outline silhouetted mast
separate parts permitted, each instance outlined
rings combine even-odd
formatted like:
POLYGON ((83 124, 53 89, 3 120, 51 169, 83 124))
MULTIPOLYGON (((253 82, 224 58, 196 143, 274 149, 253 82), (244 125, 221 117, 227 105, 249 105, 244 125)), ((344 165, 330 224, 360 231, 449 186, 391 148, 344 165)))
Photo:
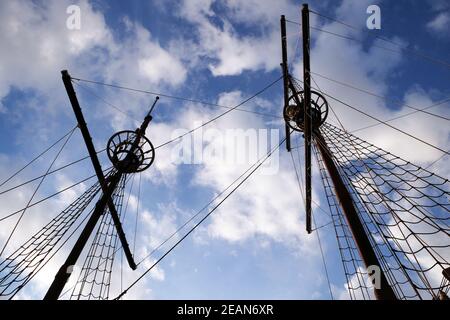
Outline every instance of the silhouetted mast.
MULTIPOLYGON (((323 95, 311 90, 310 51, 309 12, 308 5, 304 4, 302 8, 303 62, 304 89, 300 91, 297 90, 291 76, 288 74, 286 58, 284 54, 286 50, 286 41, 282 41, 283 63, 283 68, 285 80, 285 96, 289 98, 285 103, 284 116, 287 125, 296 131, 303 132, 305 143, 305 189, 306 228, 308 233, 312 232, 311 223, 311 153, 312 133, 314 132, 317 147, 320 152, 333 183, 340 203, 366 268, 370 266, 378 266, 380 271, 380 287, 374 289, 376 299, 397 299, 385 276, 374 250, 365 232, 350 194, 346 187, 332 158, 326 143, 320 132, 319 128, 325 121, 328 114, 328 103, 323 95), (286 94, 287 90, 291 90, 291 96, 286 94)), ((286 37, 285 19, 282 15, 281 20, 282 39, 286 37)))
POLYGON ((73 268, 87 243, 94 229, 107 206, 112 217, 130 267, 134 270, 136 266, 123 230, 121 224, 120 220, 112 200, 112 196, 117 187, 119 182, 124 174, 130 174, 142 171, 150 167, 154 160, 154 148, 150 141, 145 137, 145 132, 148 125, 152 119, 151 113, 159 97, 156 98, 140 127, 134 131, 120 131, 113 135, 109 140, 107 146, 108 156, 114 166, 115 170, 111 175, 105 178, 95 149, 80 106, 73 87, 71 77, 65 69, 62 73, 62 78, 74 112, 81 131, 93 165, 102 189, 103 194, 96 204, 95 208, 68 257, 57 273, 53 282, 44 298, 46 300, 54 300, 58 299, 73 270, 73 268))

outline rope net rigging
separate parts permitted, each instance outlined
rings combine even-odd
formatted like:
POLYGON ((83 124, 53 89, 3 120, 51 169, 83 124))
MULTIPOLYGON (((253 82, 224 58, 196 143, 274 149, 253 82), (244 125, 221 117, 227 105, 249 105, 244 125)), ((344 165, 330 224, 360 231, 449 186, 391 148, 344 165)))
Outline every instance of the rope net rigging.
MULTIPOLYGON (((12 299, 49 262, 68 241, 74 239, 74 235, 78 235, 78 239, 65 263, 58 272, 45 298, 54 299, 63 297, 67 292, 72 291, 69 299, 109 299, 115 254, 123 247, 131 268, 134 269, 130 261, 134 263, 124 247, 124 243, 128 246, 120 223, 122 212, 124 192, 129 174, 139 172, 149 167, 154 158, 154 150, 165 146, 219 119, 267 90, 281 79, 281 76, 268 85, 236 105, 199 126, 154 148, 145 136, 145 130, 152 119, 150 114, 158 98, 158 96, 141 125, 136 131, 122 131, 115 134, 108 142, 108 148, 97 152, 86 142, 91 158, 95 160, 98 153, 108 150, 108 155, 114 166, 105 176, 104 180, 116 178, 116 184, 101 187, 101 183, 96 183, 44 227, 9 256, 0 260, 0 299, 12 299), (91 242, 74 287, 63 293, 60 289, 64 287, 75 263, 71 261, 77 259, 89 238, 91 242), (151 147, 150 150, 144 150, 143 146, 147 141, 151 147), (91 226, 94 230, 92 238, 89 237, 91 226), (147 164, 142 161, 150 157, 151 161, 147 164), (106 205, 107 198, 111 198, 111 205, 106 205), (61 271, 67 266, 67 273, 61 271), (123 133, 132 132, 133 136, 123 133), (95 220, 99 215, 99 223, 95 220), (106 198, 107 192, 111 192, 106 198)), ((32 179, 3 191, 5 193, 16 189, 23 185, 86 159, 86 157, 53 170, 49 168, 45 175, 32 179)), ((69 95, 74 93, 68 72, 63 70, 63 80, 69 95)), ((29 206, 35 205, 71 188, 71 186, 34 203, 30 203, 29 206)), ((19 210, 1 218, 0 222, 21 212, 19 210)), ((90 135, 85 125, 79 128, 86 134, 90 135)), ((137 214, 135 229, 135 238, 138 222, 137 214)), ((174 236, 172 235, 169 239, 163 242, 160 247, 174 236)), ((165 252, 164 258, 173 248, 165 252)), ((137 244, 134 239, 133 248, 137 244)), ((98 166, 97 171, 103 170, 98 166)), ((185 236, 191 233, 192 228, 185 236)), ((75 103, 72 107, 77 108, 75 103)))
MULTIPOLYGON (((398 157, 326 122, 320 128, 321 140, 316 136, 315 142, 326 146, 342 177, 352 197, 360 219, 378 258, 388 281, 398 299, 423 299, 438 298, 441 292, 448 292, 448 281, 443 280, 443 271, 450 266, 449 237, 450 184, 448 180, 398 157)), ((334 188, 316 145, 315 150, 327 199, 332 214, 334 228, 351 299, 372 299, 372 284, 367 282, 367 274, 350 231, 339 204, 334 188)))
MULTIPOLYGON (((115 225, 108 208, 106 207, 99 224, 96 233, 89 249, 76 284, 73 289, 70 299, 88 299, 107 300, 109 297, 110 285, 115 254, 117 251, 118 239, 115 225)), ((126 183, 127 175, 124 174, 121 179, 112 197, 120 219, 122 212, 124 195, 124 191, 126 183)))
MULTIPOLYGON (((324 96, 314 90, 314 113, 307 114, 317 123, 317 131, 313 132, 313 146, 328 203, 349 293, 351 299, 374 299, 373 285, 368 282, 368 275, 350 227, 340 205, 335 188, 322 156, 328 153, 335 164, 357 210, 357 214, 388 282, 398 299, 436 299, 449 292, 450 242, 449 233, 450 185, 448 180, 410 163, 347 132, 325 122, 328 105, 324 96)), ((148 140, 151 147, 148 151, 142 150, 147 138, 138 131, 121 131, 111 138, 107 150, 115 169, 107 170, 106 179, 117 176, 115 187, 108 191, 114 206, 111 210, 108 205, 97 210, 99 221, 89 231, 94 231, 75 285, 65 293, 71 292, 70 299, 109 299, 115 255, 122 247, 113 208, 117 210, 118 221, 125 216, 127 209, 123 209, 124 193, 129 175, 140 171, 149 152, 153 163, 154 150, 167 145, 215 121, 244 104, 269 88, 282 78, 278 78, 260 91, 203 124, 154 148, 148 140), (116 156, 123 153, 122 159, 116 156)), ((0 298, 12 299, 46 265, 94 212, 93 204, 96 197, 103 192, 100 183, 96 183, 21 246, 6 258, 0 260, 0 298), (84 211, 86 217, 81 219, 84 211)), ((272 153, 275 147, 265 158, 254 164, 220 194, 237 184, 229 193, 174 244, 149 268, 118 295, 119 299, 192 232, 253 174, 272 153)), ((298 124, 303 123, 302 114, 298 112, 304 98, 300 84, 292 77, 292 88, 288 108, 282 117, 291 119, 289 125, 295 131, 303 131, 298 124)), ((159 246, 156 250, 178 233, 213 202, 215 198, 159 246)), ((143 134, 151 118, 148 114, 141 127, 143 134)), ((43 177, 59 170, 50 168, 43 177)), ((66 167, 85 159, 83 158, 60 168, 66 167)), ((0 221, 16 214, 17 212, 4 217, 0 221)), ((136 215, 135 237, 138 220, 136 215)), ((4 191, 14 190, 17 186, 4 191)), ((276 148, 285 142, 285 138, 276 148)), ((66 295, 58 293, 60 298, 66 295)), ((134 238, 133 252, 136 244, 134 238)), ((89 244, 87 237, 85 244, 89 244)))
POLYGON ((11 298, 31 280, 35 275, 53 256, 51 254, 60 242, 89 205, 101 189, 98 182, 93 185, 80 196, 46 225, 6 258, 0 262, 0 298, 11 298))

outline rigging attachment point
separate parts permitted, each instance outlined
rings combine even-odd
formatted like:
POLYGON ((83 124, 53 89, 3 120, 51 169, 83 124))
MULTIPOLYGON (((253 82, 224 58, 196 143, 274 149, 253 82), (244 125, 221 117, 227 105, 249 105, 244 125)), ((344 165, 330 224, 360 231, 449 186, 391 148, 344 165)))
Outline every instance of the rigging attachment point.
MULTIPOLYGON (((284 108, 283 113, 284 118, 289 127, 296 131, 303 132, 304 116, 304 91, 302 90, 291 94, 288 100, 287 106, 284 108), (296 95, 300 102, 300 106, 296 101, 296 95)), ((327 101, 323 95, 318 92, 311 90, 311 107, 312 129, 314 130, 321 126, 325 121, 328 115, 329 106, 327 101)))
POLYGON ((107 144, 107 153, 110 160, 116 169, 124 173, 132 173, 144 171, 152 165, 155 157, 155 150, 153 144, 145 136, 141 135, 134 131, 128 130, 116 132, 110 139, 107 144))

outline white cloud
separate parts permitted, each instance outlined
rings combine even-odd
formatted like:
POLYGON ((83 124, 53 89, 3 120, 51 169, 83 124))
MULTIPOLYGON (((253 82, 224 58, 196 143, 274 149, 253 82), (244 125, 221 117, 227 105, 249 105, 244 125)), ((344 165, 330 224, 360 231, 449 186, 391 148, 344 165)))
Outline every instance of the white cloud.
POLYGON ((443 32, 447 35, 450 25, 450 13, 448 12, 442 12, 438 14, 430 21, 426 25, 430 30, 438 33, 443 32))
POLYGON ((126 83, 130 86, 139 87, 146 83, 154 87, 158 87, 164 84, 175 86, 179 85, 185 81, 187 75, 187 71, 178 57, 161 47, 157 40, 152 39, 150 32, 140 24, 131 22, 128 18, 124 18, 124 23, 127 31, 124 39, 119 42, 114 43, 114 48, 111 52, 111 57, 105 69, 105 78, 109 81, 118 81, 120 78, 120 83, 126 83))
MULTIPOLYGON (((257 237, 283 243, 287 245, 295 247, 297 251, 309 252, 307 244, 311 241, 311 237, 305 237, 303 219, 300 208, 301 204, 298 194, 298 186, 288 161, 288 155, 282 151, 273 153, 274 158, 280 157, 279 170, 273 174, 265 174, 261 167, 238 191, 225 201, 211 217, 210 224, 206 230, 209 236, 233 242, 242 242, 257 237)), ((217 192, 221 191, 251 165, 254 161, 238 164, 218 161, 206 158, 196 173, 193 183, 200 186, 211 188, 217 192)), ((265 122, 259 117, 252 114, 236 113, 219 119, 215 124, 214 128, 222 133, 234 128, 255 130, 266 127, 265 122)), ((236 151, 236 145, 232 139, 213 139, 204 143, 211 143, 217 148, 222 148, 227 156, 233 157, 236 151)), ((240 92, 230 92, 221 94, 219 104, 234 105, 243 99, 240 92)), ((257 150, 259 158, 269 150, 257 150)), ((270 142, 271 148, 278 144, 278 140, 270 142)), ((203 232, 201 239, 205 240, 203 232)))
POLYGON ((332 291, 334 296, 338 300, 348 300, 352 299, 357 300, 363 300, 374 299, 373 285, 371 285, 370 280, 365 269, 358 267, 357 272, 352 275, 348 281, 342 287, 338 287, 334 285, 331 285, 332 291), (362 286, 366 286, 368 289, 359 288, 362 286), (349 287, 352 293, 350 297, 349 287))
MULTIPOLYGON (((23 218, 14 233, 4 253, 4 257, 8 256, 33 235, 46 225, 73 200, 75 196, 75 192, 68 192, 29 208, 24 214, 23 218)), ((42 298, 58 269, 61 265, 68 252, 65 246, 35 277, 14 299, 38 299, 42 298)), ((16 190, 0 195, 1 205, 1 217, 16 211, 25 207, 34 191, 37 183, 26 185, 16 190)), ((54 181, 47 177, 42 186, 35 196, 33 202, 41 199, 47 196, 56 189, 63 188, 72 183, 71 179, 64 175, 57 175, 54 181)), ((21 213, 21 212, 6 220, 1 222, 0 235, 0 243, 2 247, 5 243, 21 213)), ((2 156, 0 162, 0 175, 2 182, 7 175, 11 173, 8 169, 12 160, 6 156, 2 156)), ((17 178, 12 180, 1 189, 4 190, 9 187, 24 181, 23 175, 17 178)), ((83 184, 74 189, 79 192, 78 195, 86 188, 83 184)), ((76 277, 72 277, 68 285, 70 286, 76 281, 76 277)), ((37 169, 35 165, 29 169, 37 169)), ((37 175, 34 171, 33 176, 37 175)))
POLYGON ((174 233, 177 228, 176 220, 177 214, 179 214, 180 210, 175 204, 165 205, 161 204, 158 211, 162 214, 159 218, 155 214, 148 211, 142 211, 142 222, 144 229, 142 233, 143 239, 142 243, 145 243, 145 250, 147 254, 174 233))
POLYGON ((446 0, 427 0, 428 3, 434 11, 445 10, 450 9, 450 5, 448 1, 446 0))
POLYGON ((66 28, 66 9, 70 2, 53 0, 40 5, 25 1, 2 2, 0 6, 0 23, 2 48, 0 52, 0 99, 4 98, 13 86, 19 89, 31 88, 45 94, 54 93, 45 100, 48 104, 58 106, 66 101, 61 85, 59 70, 68 68, 73 74, 90 78, 99 77, 109 81, 118 81, 132 85, 143 84, 151 85, 156 87, 165 84, 172 86, 180 85, 186 78, 187 71, 177 57, 161 47, 157 40, 152 38, 150 32, 137 23, 132 23, 127 19, 123 22, 127 31, 125 39, 120 39, 106 24, 103 14, 96 10, 85 0, 78 2, 81 9, 81 30, 70 30, 66 28))
MULTIPOLYGON (((166 49, 143 26, 124 19, 126 36, 118 38, 106 24, 103 15, 92 8, 87 1, 81 1, 83 20, 82 30, 74 32, 65 29, 65 9, 68 2, 54 1, 46 8, 39 8, 33 2, 17 1, 0 3, 1 50, 0 56, 0 99, 6 96, 14 86, 20 89, 31 88, 45 94, 45 101, 59 111, 61 104, 67 105, 67 99, 61 89, 59 70, 67 67, 77 75, 91 78, 93 74, 108 82, 118 82, 141 88, 180 87, 187 79, 186 63, 192 68, 198 62, 206 63, 214 76, 239 75, 248 70, 272 71, 278 68, 280 60, 278 23, 280 14, 298 12, 299 8, 284 1, 227 1, 229 20, 219 16, 213 10, 212 1, 184 1, 181 11, 184 17, 196 27, 201 43, 189 39, 170 43, 166 49), (254 34, 243 36, 238 33, 234 23, 261 27, 254 34), (188 52, 188 57, 181 57, 182 52, 188 52), (183 43, 191 47, 182 50, 183 43)), ((253 238, 261 239, 261 246, 267 246, 272 241, 295 247, 297 252, 315 255, 312 237, 305 234, 302 207, 293 170, 287 154, 280 151, 280 169, 277 175, 270 176, 257 173, 212 216, 202 235, 235 243, 241 243, 253 238)), ((401 54, 394 55, 372 47, 367 48, 314 32, 312 54, 313 70, 384 95, 388 93, 388 78, 402 62, 401 54)), ((384 127, 378 127, 358 134, 368 140, 407 159, 427 163, 437 158, 437 152, 384 127)), ((166 141, 177 128, 192 128, 194 121, 210 119, 218 113, 190 103, 182 112, 177 112, 172 122, 151 122, 148 132, 155 146, 166 141)), ((386 119, 408 111, 404 108, 398 111, 391 110, 381 101, 314 77, 322 89, 345 100, 382 119, 386 119)), ((419 113, 394 124, 431 142, 444 147, 449 145, 449 127, 444 123, 419 113)), ((249 165, 234 166, 208 161, 196 173, 192 183, 207 190, 220 191, 249 165)), ((160 216, 148 210, 143 215, 144 242, 152 246, 157 244, 175 229, 175 214, 160 216)), ((155 183, 164 183, 176 190, 178 165, 166 160, 171 158, 170 146, 158 149, 155 165, 142 176, 155 183)), ((236 112, 215 122, 215 128, 222 132, 231 128, 265 128, 268 123, 253 115, 236 112)), ((148 97, 123 95, 109 91, 105 99, 140 117, 148 103, 148 97)), ((350 131, 373 122, 328 99, 350 131)), ((403 100, 416 107, 424 107, 436 101, 433 95, 413 85, 403 100)), ((343 1, 337 12, 338 17, 344 20, 365 15, 366 2, 343 1)), ((136 124, 115 111, 103 108, 98 117, 114 116, 110 125, 115 129, 123 129, 136 124)), ((242 100, 245 95, 241 90, 221 94, 218 103, 231 106, 242 100)), ((140 294, 135 298, 152 296, 148 281, 144 281, 132 293, 140 294)), ((330 22, 324 28, 346 34, 350 31, 330 22)), ((233 146, 225 139, 222 144, 227 153, 233 154, 233 146)), ((8 204, 26 199, 22 193, 16 193, 14 199, 8 200, 8 204)), ((164 280, 164 270, 156 269, 155 275, 158 280, 164 280)), ((271 103, 264 100, 255 100, 258 105, 269 108, 271 103)), ((60 177, 59 185, 71 182, 68 177, 60 177)), ((294 73, 300 76, 301 64, 294 65, 294 73)), ((127 282, 136 276, 126 272, 127 282)), ((167 209, 177 212, 176 208, 170 207, 160 211, 167 213, 167 209)), ((137 201, 132 197, 130 206, 134 207, 137 201)), ((146 246, 140 254, 149 253, 146 246)), ((318 182, 316 192, 322 191, 318 182)), ((52 208, 47 212, 57 212, 52 208)), ((38 124, 30 123, 31 128, 38 124)), ((69 194, 67 200, 75 195, 69 194)), ((217 142, 212 139, 207 143, 217 142)))
POLYGON ((0 21, 2 49, 0 55, 2 62, 1 66, 0 87, 1 98, 5 97, 11 87, 14 86, 20 89, 31 88, 44 91, 55 88, 56 81, 60 82, 59 70, 73 65, 72 59, 80 55, 89 53, 94 47, 107 45, 111 40, 111 34, 105 27, 105 23, 102 15, 94 11, 86 1, 80 2, 83 19, 83 26, 81 30, 71 31, 65 28, 66 10, 67 5, 62 1, 47 2, 42 6, 27 1, 16 1, 12 2, 1 2, 0 21))
MULTIPOLYGON (((326 33, 312 32, 313 44, 311 55, 312 70, 317 73, 372 92, 380 96, 390 96, 388 84, 402 67, 403 55, 399 52, 392 52, 369 45, 366 47, 361 44, 337 38, 326 33)), ((422 164, 430 163, 441 155, 439 151, 384 125, 379 125, 370 129, 357 132, 356 135, 382 148, 408 160, 422 164), (416 152, 423 149, 425 152, 416 152)), ((313 74, 313 87, 318 87, 328 94, 341 100, 381 120, 386 120, 415 110, 403 106, 399 108, 397 104, 378 98, 332 82, 313 74)), ((450 130, 446 121, 419 112, 411 116, 406 117, 390 123, 396 127, 444 149, 448 149, 450 142, 449 138, 450 130)), ((373 124, 378 122, 347 107, 327 96, 328 102, 340 119, 346 129, 350 131, 373 124)), ((417 108, 428 107, 442 98, 442 93, 426 92, 417 84, 412 84, 401 102, 417 108)), ((337 11, 337 16, 344 21, 350 21, 352 16, 359 17, 361 11, 370 2, 360 2, 344 1, 337 11)), ((334 22, 323 24, 323 29, 338 33, 346 36, 355 37, 354 31, 334 22)), ((302 61, 294 65, 294 73, 298 78, 302 79, 302 61)), ((328 121, 340 127, 333 113, 329 112, 328 121)), ((442 108, 428 111, 444 114, 442 108)), ((393 38, 396 43, 404 43, 403 39, 393 38)), ((387 45, 377 40, 373 45, 387 45)), ((362 31, 355 35, 359 37, 365 36, 362 31)))
MULTIPOLYGON (((66 25, 66 9, 71 1, 52 1, 38 3, 25 1, 0 2, 0 40, 3 44, 0 48, 0 102, 14 89, 25 92, 23 103, 1 105, 0 110, 9 116, 30 111, 36 112, 46 120, 38 117, 21 122, 27 132, 33 132, 34 144, 38 143, 37 138, 45 133, 49 133, 40 140, 46 144, 55 137, 50 126, 59 123, 61 113, 67 112, 67 97, 62 86, 59 71, 66 68, 74 75, 114 82, 128 82, 132 86, 138 86, 158 88, 179 86, 186 79, 187 71, 176 55, 163 48, 144 26, 124 20, 126 36, 123 40, 106 24, 103 14, 95 9, 87 0, 77 2, 81 9, 81 30, 67 30, 66 25), (52 116, 59 120, 53 122, 52 116)), ((7 251, 10 252, 21 244, 59 212, 86 187, 82 186, 69 192, 64 193, 56 200, 29 209, 20 228, 20 233, 16 233, 7 251)), ((41 298, 61 263, 68 253, 65 247, 27 287, 19 297, 41 298)), ((33 192, 32 186, 28 186, 16 192, 2 195, 2 213, 8 213, 24 206, 33 192)), ((132 99, 122 96, 121 99, 113 100, 127 111, 140 112, 149 105, 146 97, 136 97, 132 99)), ((58 175, 55 180, 51 180, 47 190, 58 189, 72 183, 72 179, 68 176, 58 175)), ((2 246, 13 225, 14 219, 2 222, 0 230, 0 238, 2 246)), ((126 121, 116 113, 111 122, 113 126, 122 129, 126 121)), ((1 169, 10 173, 11 163, 18 158, 6 158, 5 163, 1 162, 1 169)), ((30 135, 21 134, 15 137, 20 143, 29 143, 30 135)), ((158 269, 156 273, 157 278, 162 280, 164 276, 163 271, 158 269)), ((79 150, 71 150, 74 155, 84 150, 83 145, 79 143, 79 150)), ((103 107, 103 119, 111 112, 103 107)), ((147 288, 140 290, 144 294, 151 294, 151 290, 147 288)), ((105 100, 119 95, 110 93, 105 100)), ((127 278, 134 280, 135 274, 127 278)), ((70 280, 76 282, 76 275, 70 280)), ((42 197, 40 192, 35 199, 42 197)))
MULTIPOLYGON (((410 161, 417 164, 426 164, 432 162, 437 159, 443 154, 440 151, 423 144, 422 142, 412 139, 398 132, 388 128, 383 128, 381 126, 369 130, 363 134, 370 142, 410 161), (416 152, 421 149, 423 152, 416 152)), ((436 118, 419 112, 413 115, 391 122, 392 125, 421 138, 421 139, 447 150, 450 143, 450 130, 445 120, 436 118)), ((438 102, 431 98, 430 95, 418 86, 414 86, 404 97, 404 103, 417 108, 422 108, 438 102)), ((385 112, 381 119, 391 118, 414 110, 405 107, 397 112, 385 112)), ((441 163, 434 168, 441 171, 446 167, 441 163)), ((441 110, 430 110, 428 111, 442 114, 441 110)))
POLYGON ((203 55, 212 60, 207 66, 214 76, 238 75, 245 71, 253 71, 260 70, 271 71, 279 66, 280 49, 278 24, 280 15, 288 8, 296 8, 288 5, 288 1, 231 1, 225 2, 228 20, 216 13, 212 7, 214 1, 184 1, 180 11, 180 16, 191 22, 197 27, 198 35, 196 55, 203 55), (257 25, 259 31, 242 37, 236 32, 234 23, 257 25), (213 20, 220 22, 214 24, 213 20))

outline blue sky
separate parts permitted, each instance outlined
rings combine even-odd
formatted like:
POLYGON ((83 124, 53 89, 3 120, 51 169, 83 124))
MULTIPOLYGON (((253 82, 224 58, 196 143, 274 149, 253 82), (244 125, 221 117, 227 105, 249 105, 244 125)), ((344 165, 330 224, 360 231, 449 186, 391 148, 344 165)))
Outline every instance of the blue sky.
MULTIPOLYGON (((232 106, 253 94, 280 76, 280 51, 279 18, 282 13, 291 20, 300 22, 300 1, 197 0, 175 1, 54 1, 0 2, 0 177, 2 181, 76 124, 60 76, 60 70, 68 69, 72 76, 232 106), (81 7, 81 30, 66 29, 66 7, 74 3, 81 7)), ((330 299, 316 237, 304 232, 304 212, 289 155, 283 149, 274 156, 279 160, 276 174, 256 174, 203 225, 160 264, 156 272, 151 274, 128 294, 126 298, 186 299, 231 298, 266 299, 330 299)), ((363 44, 337 38, 312 30, 311 58, 313 71, 419 108, 425 107, 450 96, 448 86, 450 75, 449 69, 405 52, 392 52, 374 47, 390 45, 373 39, 372 35, 378 35, 440 59, 447 59, 450 49, 450 7, 446 1, 310 1, 311 9, 359 27, 358 32, 311 14, 311 25, 363 40, 363 44), (366 7, 376 3, 381 9, 381 31, 365 29, 366 7)), ((143 256, 252 164, 229 165, 212 161, 196 164, 175 164, 172 145, 158 150, 155 164, 142 175, 140 214, 136 256, 143 256)), ((86 87, 132 116, 128 118, 79 87, 75 86, 97 149, 103 149, 108 138, 116 131, 135 128, 147 109, 153 96, 82 83, 86 87)), ((225 110, 162 97, 146 135, 157 145, 174 137, 175 130, 192 128, 225 110)), ((357 133, 363 138, 417 164, 428 165, 442 154, 382 125, 357 133)), ((315 80, 323 90, 355 105, 381 119, 389 119, 411 110, 330 82, 317 76, 315 80)), ((92 181, 28 211, 21 225, 24 231, 14 236, 10 250, 21 243, 88 186, 92 181)), ((448 124, 444 121, 420 113, 391 123, 447 150, 450 145, 448 124)), ((285 130, 279 118, 234 111, 213 124, 220 133, 232 129, 275 129, 282 138, 285 130)), ((345 298, 345 283, 332 228, 327 226, 320 230, 335 298, 345 298)), ((40 198, 92 174, 91 164, 85 161, 47 179, 35 199, 40 198)), ((280 116, 282 108, 282 87, 280 82, 241 108, 280 116)), ((24 206, 32 192, 34 185, 28 185, 17 192, 0 195, 1 217, 24 206)), ((292 74, 301 77, 301 50, 296 45, 300 26, 288 24, 288 43, 292 74)), ((41 298, 59 263, 55 262, 22 293, 22 298, 41 298)), ((333 106, 345 126, 350 131, 376 122, 337 104, 333 106)), ((58 166, 87 155, 80 134, 76 132, 67 149, 57 161, 58 166)), ((10 186, 45 172, 56 149, 21 174, 10 186)), ((314 178, 314 198, 327 210, 317 169, 314 178)), ((126 234, 133 238, 136 195, 134 190, 129 217, 134 217, 125 223, 126 234)), ((204 143, 221 143, 226 153, 233 154, 235 147, 211 134, 204 143)), ((4 242, 12 225, 10 220, 0 227, 0 243, 4 242)), ((432 168, 445 177, 449 173, 444 159, 432 168)), ((448 103, 429 111, 449 116, 448 103)), ((129 283, 145 269, 134 272, 127 271, 124 283, 129 283)), ((327 222, 327 216, 316 209, 318 224, 327 222)), ((101 159, 104 167, 110 166, 103 153, 101 159)), ((113 287, 111 297, 116 295, 118 287, 113 287)))

